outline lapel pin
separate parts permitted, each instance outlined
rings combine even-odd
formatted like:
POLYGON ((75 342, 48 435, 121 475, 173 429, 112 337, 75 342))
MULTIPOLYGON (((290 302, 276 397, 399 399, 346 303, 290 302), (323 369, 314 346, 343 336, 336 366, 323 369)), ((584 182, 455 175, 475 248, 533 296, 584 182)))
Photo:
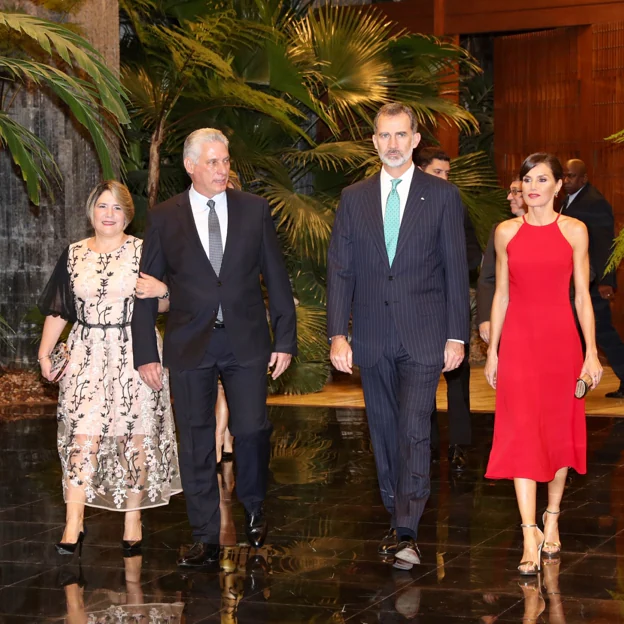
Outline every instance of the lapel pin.
POLYGON ((424 201, 425 198, 423 197, 419 198, 424 201))

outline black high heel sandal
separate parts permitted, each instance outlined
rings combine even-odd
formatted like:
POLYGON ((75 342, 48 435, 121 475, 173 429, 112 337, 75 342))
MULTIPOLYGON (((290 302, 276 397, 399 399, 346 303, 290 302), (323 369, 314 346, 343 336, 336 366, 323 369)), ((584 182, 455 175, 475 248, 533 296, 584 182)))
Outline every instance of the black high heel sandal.
POLYGON ((124 558, 128 558, 138 556, 142 554, 142 539, 137 541, 131 542, 126 540, 122 540, 121 544, 124 558))
MULTIPOLYGON (((122 549, 124 558, 134 557, 142 554, 142 546, 143 538, 135 541, 129 541, 122 538, 121 545, 122 549)), ((141 533, 143 532, 144 528, 142 521, 141 524, 141 533)))
POLYGON ((68 543, 60 542, 55 544, 57 554, 65 556, 70 556, 74 554, 78 549, 78 556, 81 557, 82 551, 82 546, 87 533, 86 526, 83 525, 83 529, 79 532, 78 540, 74 543, 68 543))

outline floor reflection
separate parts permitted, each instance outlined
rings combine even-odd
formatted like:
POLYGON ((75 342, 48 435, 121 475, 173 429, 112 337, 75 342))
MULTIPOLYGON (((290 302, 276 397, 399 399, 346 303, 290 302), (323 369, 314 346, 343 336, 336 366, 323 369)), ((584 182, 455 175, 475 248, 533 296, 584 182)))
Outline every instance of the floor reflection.
MULTIPOLYGON (((624 622, 624 420, 596 417, 588 419, 588 476, 574 475, 567 485, 560 525, 563 550, 559 561, 545 562, 538 578, 521 579, 515 570, 522 553, 522 538, 512 484, 482 479, 492 437, 492 415, 474 414, 475 445, 470 454, 468 471, 459 477, 450 473, 446 459, 432 467, 432 494, 418 534, 424 563, 408 572, 398 571, 377 555, 377 542, 386 529, 389 517, 381 504, 364 412, 354 409, 298 408, 271 407, 275 429, 271 458, 272 477, 266 507, 272 527, 264 548, 252 549, 245 543, 243 510, 236 498, 235 463, 224 463, 220 472, 222 564, 204 572, 183 573, 174 565, 181 546, 191 540, 183 496, 174 497, 170 505, 144 513, 144 547, 140 557, 123 559, 118 519, 111 511, 88 510, 89 531, 80 565, 76 557, 69 565, 55 554, 53 546, 62 533, 64 510, 60 488, 60 468, 54 445, 56 425, 51 408, 37 418, 14 410, 0 428, 0 623, 37 622, 168 624, 354 623, 359 624, 414 622, 419 624, 516 623, 542 622, 556 624, 624 622)), ((540 498, 539 509, 545 508, 546 500, 540 498)))

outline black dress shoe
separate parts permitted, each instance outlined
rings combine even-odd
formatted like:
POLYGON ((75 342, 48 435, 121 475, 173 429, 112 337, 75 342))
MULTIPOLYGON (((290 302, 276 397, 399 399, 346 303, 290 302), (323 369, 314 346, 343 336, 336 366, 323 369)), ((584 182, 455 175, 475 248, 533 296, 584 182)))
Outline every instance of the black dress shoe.
POLYGON ((453 445, 449 447, 449 461, 451 470, 458 472, 461 472, 465 470, 467 465, 466 458, 466 453, 462 446, 458 445, 453 445))
POLYGON ((201 542, 195 542, 189 551, 183 556, 177 560, 177 565, 181 567, 190 568, 200 568, 210 566, 216 564, 219 560, 220 552, 220 548, 219 544, 213 544, 201 542))
POLYGON ((382 539, 378 547, 378 553, 383 556, 394 555, 396 551, 398 542, 396 531, 394 528, 390 528, 386 535, 382 539))
POLYGON ((268 524, 262 506, 258 510, 251 512, 245 511, 245 529, 247 538, 251 546, 258 548, 262 547, 266 538, 268 530, 268 524))
POLYGON ((624 399, 624 387, 620 386, 618 390, 606 393, 605 396, 606 398, 623 399, 624 399))
POLYGON ((438 448, 431 446, 430 449, 431 458, 431 462, 436 463, 440 461, 440 453, 439 448, 438 448))
MULTIPOLYGON (((414 539, 410 537, 402 537, 397 547, 395 558, 404 564, 419 565, 421 561, 421 555, 417 545, 414 539)), ((407 569, 405 566, 398 569, 407 569)))

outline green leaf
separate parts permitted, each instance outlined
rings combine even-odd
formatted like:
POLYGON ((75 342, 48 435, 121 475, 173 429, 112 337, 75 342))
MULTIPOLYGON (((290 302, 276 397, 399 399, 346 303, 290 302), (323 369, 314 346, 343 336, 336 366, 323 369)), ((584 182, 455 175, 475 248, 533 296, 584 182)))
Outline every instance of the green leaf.
POLYGON ((29 130, 15 121, 5 113, 0 112, 0 144, 6 145, 14 162, 20 169, 23 178, 26 183, 29 198, 35 205, 39 205, 42 187, 48 196, 53 197, 52 182, 60 185, 61 175, 52 155, 42 141, 29 130))

